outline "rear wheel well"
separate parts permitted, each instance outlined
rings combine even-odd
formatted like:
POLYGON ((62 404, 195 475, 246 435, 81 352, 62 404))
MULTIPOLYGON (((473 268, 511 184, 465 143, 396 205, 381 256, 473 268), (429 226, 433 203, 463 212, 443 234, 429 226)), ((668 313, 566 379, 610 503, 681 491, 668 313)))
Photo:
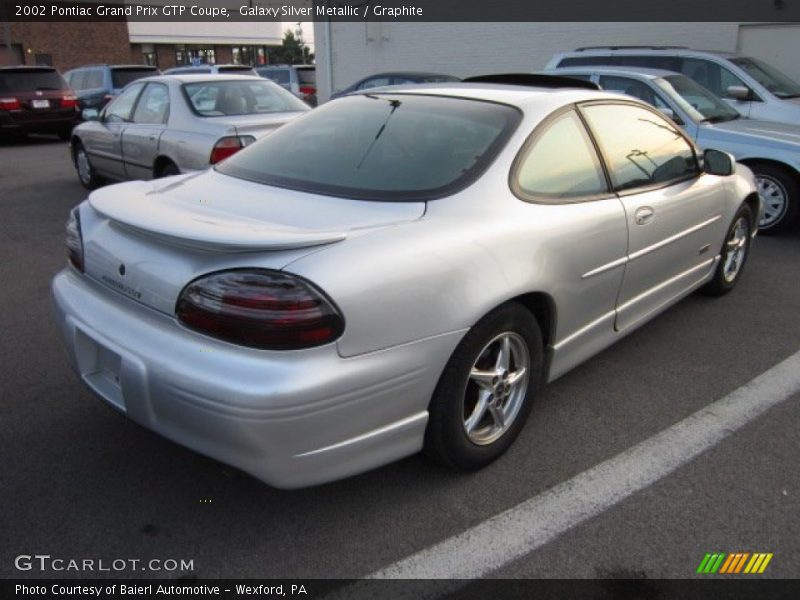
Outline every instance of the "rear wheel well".
POLYGON ((556 318, 556 312, 555 305, 552 298, 548 294, 541 292, 532 292, 512 298, 510 301, 520 304, 530 312, 537 321, 542 334, 543 344, 546 349, 552 342, 555 334, 556 318))
POLYGON ((177 166, 175 162, 167 156, 162 155, 158 156, 154 162, 153 173, 154 177, 160 177, 165 167, 170 164, 177 166))

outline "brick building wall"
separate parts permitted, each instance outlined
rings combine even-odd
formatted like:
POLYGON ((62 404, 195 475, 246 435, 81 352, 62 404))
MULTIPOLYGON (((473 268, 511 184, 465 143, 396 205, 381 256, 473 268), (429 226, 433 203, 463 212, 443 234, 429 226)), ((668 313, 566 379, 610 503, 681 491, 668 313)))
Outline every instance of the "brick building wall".
POLYGON ((67 23, 61 22, 13 22, 10 26, 12 44, 21 46, 25 64, 33 65, 37 63, 37 55, 50 57, 53 66, 62 71, 86 64, 97 63, 132 63, 132 56, 126 21, 116 22, 67 23))

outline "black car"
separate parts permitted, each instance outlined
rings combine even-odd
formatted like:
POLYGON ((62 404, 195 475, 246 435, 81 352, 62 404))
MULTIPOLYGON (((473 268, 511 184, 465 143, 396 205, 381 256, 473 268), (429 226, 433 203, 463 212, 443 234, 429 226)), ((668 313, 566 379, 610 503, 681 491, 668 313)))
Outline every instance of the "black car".
POLYGON ((80 121, 76 97, 62 76, 55 68, 34 66, 17 66, 13 67, 0 67, 0 136, 24 135, 28 133, 56 133, 63 139, 69 139, 72 127, 80 121))
POLYGON ((460 79, 451 75, 422 72, 388 72, 384 73, 375 74, 360 80, 347 88, 339 91, 331 95, 332 99, 357 91, 379 87, 412 84, 449 82, 461 81, 460 79))
POLYGON ((115 65, 99 64, 80 67, 66 72, 65 77, 68 83, 76 93, 80 109, 93 108, 99 110, 109 101, 118 95, 122 88, 132 82, 141 78, 161 74, 157 67, 148 65, 115 65))

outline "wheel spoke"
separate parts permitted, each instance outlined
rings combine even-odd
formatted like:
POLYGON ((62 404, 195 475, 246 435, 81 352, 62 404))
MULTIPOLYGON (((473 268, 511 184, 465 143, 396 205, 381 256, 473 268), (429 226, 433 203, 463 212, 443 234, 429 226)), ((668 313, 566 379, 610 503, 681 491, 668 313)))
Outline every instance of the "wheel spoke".
POLYGON ((522 367, 510 374, 508 378, 508 382, 511 387, 515 387, 526 374, 526 368, 522 367))
POLYGON ((478 400, 472 412, 472 413, 464 424, 467 434, 472 433, 477 425, 483 418, 489 405, 488 402, 490 396, 489 392, 485 392, 481 391, 479 395, 478 400))
POLYGON ((496 363, 496 370, 502 373, 509 370, 511 349, 510 346, 510 340, 508 336, 504 336, 502 339, 501 344, 496 363))
POLYGON ((495 373, 491 371, 486 371, 475 368, 472 368, 470 375, 470 379, 478 385, 482 389, 491 391, 493 388, 494 381, 496 377, 495 373))
POLYGON ((497 428, 502 429, 505 427, 505 413, 500 407, 493 403, 488 406, 488 409, 495 424, 497 428))

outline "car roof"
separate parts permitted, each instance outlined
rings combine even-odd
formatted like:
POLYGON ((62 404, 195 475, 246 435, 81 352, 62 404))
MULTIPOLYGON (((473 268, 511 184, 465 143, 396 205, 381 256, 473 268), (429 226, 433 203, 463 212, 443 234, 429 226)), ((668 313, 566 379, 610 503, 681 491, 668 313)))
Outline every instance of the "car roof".
POLYGON ((638 76, 639 79, 656 79, 680 73, 663 69, 643 68, 631 66, 598 66, 588 65, 586 66, 577 66, 563 67, 546 71, 545 74, 593 73, 614 75, 615 74, 629 76, 638 76))
POLYGON ((259 70, 282 69, 291 68, 304 69, 315 68, 317 65, 309 64, 273 64, 269 65, 259 65, 252 67, 259 70))
POLYGON ((455 77, 448 74, 432 72, 414 71, 388 71, 386 72, 381 72, 373 74, 361 79, 368 79, 376 77, 396 76, 413 77, 417 77, 421 78, 428 77, 455 77))
POLYGON ((592 47, 588 47, 562 53, 563 56, 581 56, 604 55, 669 55, 674 56, 697 55, 713 55, 719 57, 729 58, 737 56, 735 52, 697 49, 693 49, 684 47, 661 47, 633 46, 629 47, 619 46, 611 46, 607 47, 597 46, 592 47))
POLYGON ((595 99, 618 99, 619 95, 600 91, 568 87, 556 88, 533 87, 518 85, 455 82, 445 82, 443 83, 434 83, 377 87, 352 93, 351 95, 390 94, 429 95, 478 100, 505 104, 522 108, 543 100, 556 103, 560 100, 564 103, 576 102, 595 99))
POLYGON ((213 73, 183 73, 181 74, 166 74, 158 75, 137 79, 135 83, 144 82, 162 82, 166 83, 171 82, 185 83, 202 82, 215 82, 232 80, 233 81, 246 81, 250 82, 257 81, 265 81, 262 79, 256 78, 250 75, 242 75, 222 73, 223 74, 213 73))
POLYGON ((56 71, 55 67, 50 66, 34 65, 14 65, 12 66, 4 66, 0 67, 0 71, 30 71, 28 72, 37 71, 56 71))

